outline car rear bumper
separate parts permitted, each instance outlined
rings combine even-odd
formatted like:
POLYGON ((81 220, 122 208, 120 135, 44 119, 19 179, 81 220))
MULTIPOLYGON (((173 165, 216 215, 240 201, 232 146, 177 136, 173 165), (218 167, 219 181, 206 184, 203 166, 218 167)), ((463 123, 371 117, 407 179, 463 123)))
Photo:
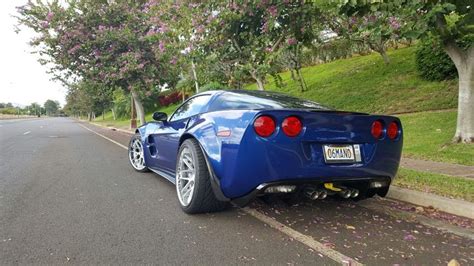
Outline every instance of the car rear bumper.
POLYGON ((266 190, 271 187, 282 186, 295 186, 295 193, 301 192, 303 188, 307 186, 322 187, 324 183, 328 183, 329 182, 343 185, 351 188, 355 187, 360 190, 361 190, 363 194, 367 193, 369 189, 372 189, 374 194, 384 197, 386 194, 391 183, 392 179, 388 177, 383 178, 381 177, 376 177, 372 178, 360 178, 356 179, 350 178, 342 180, 336 181, 330 178, 325 178, 317 180, 313 179, 305 180, 288 180, 265 183, 259 185, 247 194, 237 198, 231 199, 227 199, 241 207, 245 206, 257 197, 267 194, 273 194, 271 193, 267 193, 266 190), (375 182, 386 184, 382 187, 378 188, 371 188, 371 185, 375 182))
POLYGON ((363 162, 338 164, 326 163, 322 151, 322 144, 311 142, 296 142, 280 144, 260 141, 249 144, 241 144, 239 148, 229 152, 224 144, 223 149, 223 160, 218 164, 211 164, 220 182, 220 188, 225 196, 229 198, 238 198, 248 194, 262 184, 285 181, 298 182, 306 181, 317 182, 344 182, 350 180, 364 180, 378 178, 394 178, 398 170, 400 161, 402 145, 401 141, 393 143, 381 142, 374 144, 363 144, 362 155, 363 162))

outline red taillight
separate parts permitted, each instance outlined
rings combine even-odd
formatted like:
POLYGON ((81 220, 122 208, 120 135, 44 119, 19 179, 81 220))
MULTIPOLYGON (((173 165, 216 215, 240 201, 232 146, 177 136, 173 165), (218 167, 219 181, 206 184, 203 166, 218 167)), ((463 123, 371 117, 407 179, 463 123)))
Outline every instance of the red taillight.
POLYGON ((282 124, 282 129, 285 134, 290 137, 295 137, 295 136, 299 135, 302 129, 302 124, 299 118, 298 118, 294 116, 290 116, 285 119, 282 124))
POLYGON ((397 138, 399 133, 399 128, 397 123, 395 122, 391 122, 388 127, 387 130, 387 136, 392 140, 397 138))
POLYGON ((372 134, 374 138, 378 139, 382 138, 383 134, 383 130, 384 130, 382 121, 377 120, 373 122, 371 130, 371 134, 372 134))
POLYGON ((276 128, 274 120, 269 116, 259 116, 255 121, 253 125, 254 125, 255 132, 260 136, 263 137, 267 137, 273 134, 276 128))

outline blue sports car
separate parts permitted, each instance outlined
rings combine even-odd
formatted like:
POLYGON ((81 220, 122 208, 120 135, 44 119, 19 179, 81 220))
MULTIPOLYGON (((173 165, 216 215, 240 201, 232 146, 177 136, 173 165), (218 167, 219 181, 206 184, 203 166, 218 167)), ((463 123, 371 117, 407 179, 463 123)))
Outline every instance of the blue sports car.
POLYGON ((344 198, 361 199, 378 195, 385 196, 399 166, 403 140, 400 120, 396 117, 334 110, 314 102, 272 92, 223 90, 202 92, 188 99, 168 118, 165 113, 157 112, 152 115, 154 120, 137 129, 129 144, 129 161, 136 171, 143 172, 151 170, 175 184, 180 205, 185 213, 198 213, 222 210, 231 202, 243 207, 258 195, 296 193, 312 199, 323 199, 330 195, 338 195, 344 198))

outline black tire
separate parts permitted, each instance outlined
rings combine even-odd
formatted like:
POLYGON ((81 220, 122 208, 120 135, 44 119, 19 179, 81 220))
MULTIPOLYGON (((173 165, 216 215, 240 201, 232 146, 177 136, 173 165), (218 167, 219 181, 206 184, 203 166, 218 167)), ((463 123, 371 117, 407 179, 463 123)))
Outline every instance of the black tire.
POLYGON ((194 164, 196 171, 194 190, 191 200, 187 206, 185 206, 178 200, 182 209, 186 213, 191 214, 215 212, 224 210, 229 206, 228 202, 219 201, 215 196, 211 186, 209 172, 204 155, 197 140, 193 139, 187 139, 181 144, 178 154, 176 168, 176 172, 178 175, 178 167, 181 153, 185 147, 189 148, 195 162, 194 164))
POLYGON ((139 133, 136 133, 131 139, 128 146, 128 158, 131 165, 134 170, 138 172, 147 172, 151 171, 144 164, 144 168, 137 168, 132 162, 131 155, 133 147, 132 146, 135 141, 139 141, 142 146, 143 151, 143 153, 145 148, 141 140, 141 137, 139 133))

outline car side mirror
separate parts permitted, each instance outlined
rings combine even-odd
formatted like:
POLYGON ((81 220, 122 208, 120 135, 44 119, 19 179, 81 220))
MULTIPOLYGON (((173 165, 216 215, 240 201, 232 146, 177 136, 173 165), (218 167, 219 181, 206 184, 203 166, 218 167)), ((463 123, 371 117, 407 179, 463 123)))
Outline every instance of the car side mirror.
POLYGON ((167 119, 167 114, 163 112, 154 112, 152 118, 154 119, 152 120, 159 121, 166 121, 167 119))

